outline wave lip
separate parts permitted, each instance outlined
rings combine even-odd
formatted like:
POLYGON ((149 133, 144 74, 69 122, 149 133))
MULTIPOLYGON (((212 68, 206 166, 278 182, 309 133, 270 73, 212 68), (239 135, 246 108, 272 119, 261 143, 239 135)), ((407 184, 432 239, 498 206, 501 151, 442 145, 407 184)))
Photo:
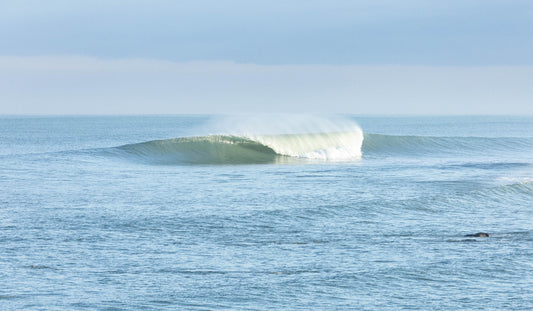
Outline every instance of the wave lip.
POLYGON ((121 154, 155 164, 254 164, 287 162, 305 159, 328 161, 346 161, 360 158, 363 135, 361 129, 355 129, 351 131, 324 133, 265 135, 214 135, 178 138, 162 140, 157 140, 121 146, 116 148, 121 154))

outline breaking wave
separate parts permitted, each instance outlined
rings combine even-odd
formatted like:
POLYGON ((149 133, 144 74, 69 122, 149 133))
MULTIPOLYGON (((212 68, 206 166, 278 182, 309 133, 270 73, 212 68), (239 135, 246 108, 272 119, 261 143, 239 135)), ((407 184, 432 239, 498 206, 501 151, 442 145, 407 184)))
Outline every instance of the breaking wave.
POLYGON ((326 118, 310 116, 274 115, 272 116, 250 116, 235 118, 222 118, 206 124, 206 132, 210 134, 149 141, 130 144, 104 150, 106 152, 137 161, 153 164, 226 164, 299 163, 313 161, 351 161, 363 158, 373 159, 386 158, 396 158, 447 157, 482 156, 489 155, 520 154, 515 160, 484 163, 461 163, 465 165, 477 165, 480 169, 513 166, 530 166, 521 160, 524 154, 530 154, 533 149, 533 137, 448 137, 426 136, 392 135, 364 133, 354 121, 344 118, 326 118))
MULTIPOLYGON (((256 135, 209 135, 157 140, 131 144, 113 148, 113 152, 154 164, 249 164, 272 163, 289 163, 307 161, 350 161, 366 157, 374 158, 387 157, 411 157, 469 155, 483 155, 489 152, 502 154, 512 152, 528 152, 533 150, 533 138, 446 137, 410 136, 400 136, 363 133, 358 127, 348 131, 294 134, 256 135)), ((497 165, 526 165, 518 163, 490 163, 490 167, 497 165)))
POLYGON ((119 151, 151 163, 162 164, 248 164, 285 162, 301 160, 346 161, 357 159, 361 157, 361 147, 363 139, 362 131, 358 128, 351 131, 322 133, 263 135, 214 135, 158 140, 126 145, 116 148, 119 151))

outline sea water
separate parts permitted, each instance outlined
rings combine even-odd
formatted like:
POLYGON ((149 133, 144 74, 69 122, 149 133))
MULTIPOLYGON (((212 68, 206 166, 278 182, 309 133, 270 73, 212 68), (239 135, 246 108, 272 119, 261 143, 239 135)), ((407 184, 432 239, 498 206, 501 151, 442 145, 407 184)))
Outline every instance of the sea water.
POLYGON ((387 310, 412 309, 533 310, 533 117, 490 117, 236 116, 66 116, 62 117, 0 116, 0 310, 387 310), (479 232, 488 232, 491 237, 464 237, 479 232))

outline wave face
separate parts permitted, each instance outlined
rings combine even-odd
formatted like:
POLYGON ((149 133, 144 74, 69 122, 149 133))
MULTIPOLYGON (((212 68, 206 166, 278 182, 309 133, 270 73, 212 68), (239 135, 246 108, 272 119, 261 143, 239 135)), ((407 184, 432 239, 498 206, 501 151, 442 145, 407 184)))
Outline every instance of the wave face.
POLYGON ((363 139, 362 131, 358 128, 351 131, 326 133, 263 135, 214 135, 158 140, 126 145, 116 148, 130 156, 142 159, 150 163, 159 164, 251 164, 285 162, 303 160, 347 161, 361 158, 361 147, 363 139))
POLYGON ((113 149, 122 155, 154 164, 241 164, 286 163, 306 161, 350 161, 365 157, 377 158, 386 157, 426 157, 459 156, 513 153, 518 152, 531 152, 533 144, 533 138, 507 138, 400 136, 363 133, 358 127, 348 131, 297 134, 251 135, 209 135, 149 141, 121 146, 113 149))

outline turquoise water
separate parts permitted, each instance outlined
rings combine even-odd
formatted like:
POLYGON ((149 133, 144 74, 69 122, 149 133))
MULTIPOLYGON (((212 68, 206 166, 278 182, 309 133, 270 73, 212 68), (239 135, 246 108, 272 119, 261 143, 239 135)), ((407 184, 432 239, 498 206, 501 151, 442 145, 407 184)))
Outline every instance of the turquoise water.
POLYGON ((374 117, 348 116, 328 118, 293 116, 248 117, 198 116, 80 117, 4 117, 0 119, 0 309, 5 310, 323 310, 352 309, 383 310, 416 309, 531 310, 533 303, 533 117, 374 117), (477 232, 488 232, 489 238, 464 237, 477 232))

